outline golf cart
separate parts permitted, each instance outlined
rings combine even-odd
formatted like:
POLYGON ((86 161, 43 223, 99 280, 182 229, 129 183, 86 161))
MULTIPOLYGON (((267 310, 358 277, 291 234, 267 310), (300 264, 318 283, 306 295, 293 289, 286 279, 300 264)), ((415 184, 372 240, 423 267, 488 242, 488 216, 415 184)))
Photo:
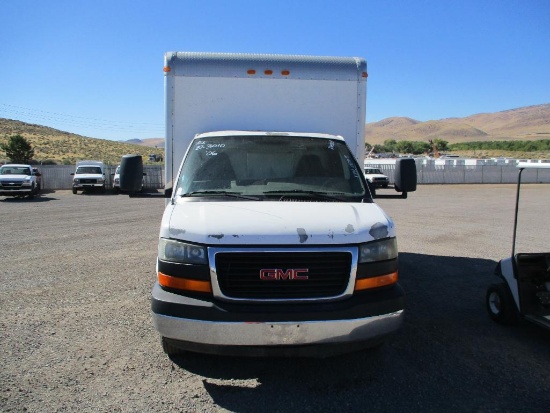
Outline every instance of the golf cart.
MULTIPOLYGON (((495 270, 495 274, 501 278, 502 282, 489 286, 486 295, 486 307, 491 318, 495 321, 502 324, 513 324, 520 319, 527 320, 550 330, 550 248, 547 252, 533 253, 516 253, 516 239, 518 223, 518 216, 521 182, 522 184, 522 174, 525 169, 550 169, 550 163, 533 163, 521 162, 517 165, 519 169, 517 188, 512 249, 511 256, 500 261, 495 270)), ((545 232, 549 228, 539 228, 545 232)))

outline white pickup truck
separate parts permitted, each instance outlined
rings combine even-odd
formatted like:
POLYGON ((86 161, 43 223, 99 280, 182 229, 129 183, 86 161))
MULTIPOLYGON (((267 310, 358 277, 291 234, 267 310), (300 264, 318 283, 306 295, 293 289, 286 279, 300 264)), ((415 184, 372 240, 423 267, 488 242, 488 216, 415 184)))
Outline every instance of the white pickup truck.
POLYGON ((36 168, 26 164, 6 164, 0 167, 0 196, 15 197, 23 197, 32 198, 40 192, 41 188, 41 175, 36 168))
POLYGON ((364 173, 366 178, 368 182, 376 188, 387 188, 389 184, 389 180, 388 176, 384 175, 379 168, 374 168, 365 166, 364 173))

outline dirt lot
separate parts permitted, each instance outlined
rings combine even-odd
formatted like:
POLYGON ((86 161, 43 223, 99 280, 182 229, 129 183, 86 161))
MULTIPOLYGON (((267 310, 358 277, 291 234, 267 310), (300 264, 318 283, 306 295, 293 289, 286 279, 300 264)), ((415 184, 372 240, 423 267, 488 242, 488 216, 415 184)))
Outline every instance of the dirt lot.
MULTIPOLYGON (((530 325, 503 327, 490 321, 483 306, 486 287, 497 279, 492 274, 496 262, 510 253, 515 189, 514 185, 454 186, 422 186, 406 200, 378 200, 396 222, 400 246, 401 282, 408 296, 405 328, 390 342, 376 351, 355 353, 323 360, 297 359, 249 359, 191 355, 172 361, 164 355, 150 321, 149 296, 154 277, 158 229, 164 204, 164 199, 131 199, 121 195, 73 195, 68 191, 49 192, 32 201, 0 198, 0 263, 0 411, 46 412, 170 412, 267 411, 280 412, 359 411, 548 412, 550 408, 550 333, 530 325)), ((548 251, 548 220, 541 222, 542 216, 549 213, 550 185, 529 185, 524 192, 527 200, 522 221, 529 229, 523 232, 525 248, 548 251)))

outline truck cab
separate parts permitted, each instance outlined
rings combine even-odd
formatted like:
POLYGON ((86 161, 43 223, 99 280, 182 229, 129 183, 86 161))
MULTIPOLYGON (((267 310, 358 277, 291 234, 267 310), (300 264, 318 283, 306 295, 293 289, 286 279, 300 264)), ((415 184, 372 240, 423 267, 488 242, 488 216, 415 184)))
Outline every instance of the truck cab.
POLYGON ((99 161, 77 161, 75 172, 70 174, 75 178, 73 178, 72 191, 75 195, 79 190, 83 191, 99 191, 103 193, 105 192, 106 185, 105 168, 103 162, 99 161))
POLYGON ((15 197, 23 197, 32 198, 40 192, 41 188, 41 175, 38 169, 26 164, 6 164, 0 167, 0 196, 15 197))

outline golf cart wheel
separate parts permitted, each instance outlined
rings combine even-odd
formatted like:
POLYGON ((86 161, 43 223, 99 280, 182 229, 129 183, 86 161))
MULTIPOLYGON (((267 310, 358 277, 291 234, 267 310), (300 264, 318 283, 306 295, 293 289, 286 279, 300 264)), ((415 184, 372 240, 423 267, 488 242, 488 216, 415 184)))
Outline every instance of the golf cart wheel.
POLYGON ((514 324, 517 321, 515 303, 509 290, 504 282, 499 284, 494 284, 489 287, 486 294, 486 302, 487 310, 491 319, 498 323, 508 325, 514 324))

